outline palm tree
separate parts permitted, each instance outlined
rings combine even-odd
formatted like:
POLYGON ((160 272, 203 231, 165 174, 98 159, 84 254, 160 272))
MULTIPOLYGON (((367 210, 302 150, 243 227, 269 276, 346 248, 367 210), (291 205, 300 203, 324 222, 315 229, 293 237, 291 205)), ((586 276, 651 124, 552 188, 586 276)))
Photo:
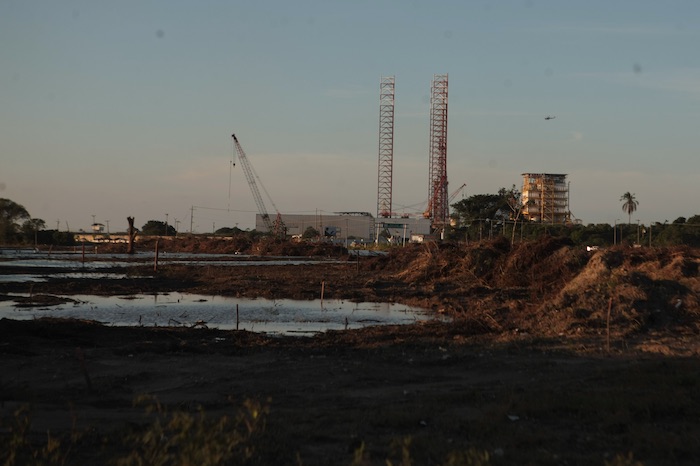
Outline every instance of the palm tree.
POLYGON ((626 212, 629 215, 628 224, 631 224, 631 216, 637 209, 639 202, 635 199, 635 194, 627 192, 620 197, 620 201, 623 201, 622 210, 626 212))

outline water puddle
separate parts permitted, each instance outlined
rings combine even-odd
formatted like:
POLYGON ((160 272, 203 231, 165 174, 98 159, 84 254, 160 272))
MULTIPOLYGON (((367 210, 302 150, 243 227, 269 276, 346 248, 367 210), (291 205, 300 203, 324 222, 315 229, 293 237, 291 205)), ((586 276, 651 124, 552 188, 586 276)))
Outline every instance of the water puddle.
MULTIPOLYGON (((0 281, 2 281, 2 273, 4 267, 42 269, 49 273, 58 268, 69 268, 83 271, 113 269, 154 264, 155 258, 154 254, 148 253, 143 253, 130 256, 125 254, 115 255, 100 254, 86 255, 84 259, 78 254, 58 254, 48 255, 37 253, 31 255, 11 256, 6 253, 0 262, 0 281)), ((323 258, 259 256, 220 254, 195 254, 173 253, 159 255, 158 263, 162 268, 171 265, 245 267, 262 265, 273 266, 315 265, 334 263, 343 263, 344 261, 323 258)))
POLYGON ((49 280, 49 278, 64 279, 108 279, 112 280, 123 279, 130 277, 126 274, 122 273, 96 272, 68 272, 66 273, 51 273, 50 275, 34 274, 22 274, 0 275, 0 283, 18 283, 29 282, 34 283, 45 282, 49 280))
MULTIPOLYGON (((55 253, 48 255, 44 253, 26 252, 15 254, 14 250, 4 252, 0 261, 0 283, 21 282, 44 282, 51 278, 114 279, 126 278, 127 274, 114 271, 134 266, 153 265, 155 257, 153 253, 142 253, 131 256, 126 254, 95 254, 87 255, 84 261, 78 253, 55 253), (15 269, 26 269, 28 273, 3 273, 3 269, 11 267, 15 269), (56 272, 60 269, 72 269, 74 272, 64 273, 56 272)), ((158 262, 161 268, 170 265, 247 267, 264 265, 271 266, 319 265, 331 263, 339 263, 343 261, 316 258, 300 257, 255 256, 232 254, 171 253, 159 256, 158 262)))
POLYGON ((406 324, 429 320, 433 318, 426 310, 405 305, 388 303, 357 303, 339 300, 310 301, 250 299, 178 293, 152 295, 109 296, 75 295, 61 299, 59 303, 43 304, 37 299, 33 304, 27 295, 11 295, 8 300, 0 302, 0 318, 28 320, 46 317, 81 319, 98 321, 106 325, 121 326, 175 326, 216 328, 226 330, 239 329, 270 334, 309 335, 330 330, 356 329, 368 326, 406 324))
MULTIPOLYGON (((333 330, 353 329, 377 325, 409 324, 434 318, 427 310, 404 305, 388 303, 356 303, 338 300, 312 301, 249 299, 179 293, 166 293, 154 295, 108 296, 79 295, 66 297, 31 297, 21 294, 1 296, 0 318, 25 320, 49 317, 94 320, 111 326, 160 326, 207 327, 227 330, 238 329, 264 333, 304 335, 333 330)), ((78 252, 46 253, 29 249, 23 250, 5 249, 0 251, 0 282, 39 282, 54 278, 83 279, 119 279, 128 277, 120 268, 153 263, 154 253, 144 252, 133 255, 119 254, 82 254, 78 252), (3 273, 3 267, 14 267, 13 273, 3 273)), ((183 264, 201 266, 233 266, 325 264, 338 261, 319 258, 297 257, 263 257, 233 254, 164 253, 159 256, 159 264, 183 264)))

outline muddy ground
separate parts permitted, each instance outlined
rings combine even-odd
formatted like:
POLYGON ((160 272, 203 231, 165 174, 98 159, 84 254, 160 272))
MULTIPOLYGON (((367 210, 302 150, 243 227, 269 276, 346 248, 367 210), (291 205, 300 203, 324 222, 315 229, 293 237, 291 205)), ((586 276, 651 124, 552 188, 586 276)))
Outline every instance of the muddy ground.
MULTIPOLYGON (((251 404, 260 415, 252 436, 244 436, 232 460, 212 464, 404 464, 665 465, 700 463, 700 255, 693 249, 615 248, 591 253, 554 238, 512 246, 504 240, 467 245, 412 245, 378 257, 355 257, 335 248, 274 243, 242 246, 219 242, 183 242, 179 248, 234 253, 317 255, 336 258, 338 262, 312 265, 236 267, 172 265, 163 260, 158 267, 132 266, 124 280, 72 279, 34 283, 0 283, 0 296, 32 290, 32 305, 72 294, 125 294, 175 291, 250 297, 318 299, 322 291, 327 299, 396 302, 428 308, 451 321, 326 333, 313 337, 268 337, 255 333, 196 328, 112 328, 89 322, 45 320, 27 322, 0 320, 0 414, 5 451, 47 459, 47 432, 61 444, 53 451, 68 464, 102 464, 147 450, 143 441, 156 425, 147 407, 159 406, 161 428, 158 444, 179 460, 164 464, 185 464, 190 439, 200 451, 217 437, 214 433, 177 435, 177 426, 165 422, 177 413, 204 412, 206 420, 243 419, 250 424, 251 404), (152 404, 134 403, 148 395, 152 404)), ((19 272, 5 267, 3 273, 19 272)))

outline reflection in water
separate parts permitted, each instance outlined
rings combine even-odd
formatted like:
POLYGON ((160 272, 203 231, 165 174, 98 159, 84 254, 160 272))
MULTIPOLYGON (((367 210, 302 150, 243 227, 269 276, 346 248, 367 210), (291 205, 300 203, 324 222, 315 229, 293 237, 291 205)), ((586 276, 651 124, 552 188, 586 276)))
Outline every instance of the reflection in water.
POLYGON ((124 326, 177 326, 218 328, 226 330, 237 329, 276 334, 308 334, 330 330, 354 329, 372 325, 405 324, 428 320, 432 317, 424 310, 404 305, 388 303, 357 303, 339 300, 335 300, 313 301, 249 299, 177 293, 110 297, 86 295, 69 296, 72 302, 57 305, 20 307, 12 300, 0 302, 0 317, 21 320, 45 317, 69 318, 99 321, 107 325, 124 326))
MULTIPOLYGON (((356 303, 336 300, 310 301, 248 299, 175 293, 110 297, 88 295, 70 296, 63 300, 54 300, 63 304, 19 305, 18 300, 30 298, 26 295, 7 296, 8 300, 0 301, 0 318, 21 319, 32 319, 44 317, 70 318, 92 320, 115 326, 179 326, 245 330, 275 334, 307 334, 332 330, 352 329, 373 325, 404 324, 431 319, 426 310, 403 305, 387 303, 356 303)), ((126 278, 122 267, 152 263, 154 254, 146 252, 131 256, 124 254, 92 254, 83 262, 81 254, 72 253, 49 254, 32 250, 1 250, 0 282, 30 282, 45 281, 47 277, 85 279, 91 278, 114 279, 126 278), (27 273, 13 274, 2 274, 3 267, 27 268, 27 273)), ((303 257, 260 257, 226 254, 173 253, 161 255, 159 261, 170 264, 238 266, 273 265, 284 266, 303 264, 325 264, 329 261, 303 257)))

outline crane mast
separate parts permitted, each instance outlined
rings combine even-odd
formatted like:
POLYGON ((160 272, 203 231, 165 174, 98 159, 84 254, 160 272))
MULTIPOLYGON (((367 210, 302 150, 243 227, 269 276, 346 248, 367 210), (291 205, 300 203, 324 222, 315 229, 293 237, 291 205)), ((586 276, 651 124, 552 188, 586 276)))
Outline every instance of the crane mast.
POLYGON ((247 181, 249 185, 259 212, 265 225, 270 232, 274 231, 274 226, 271 220, 256 182, 256 175, 244 151, 234 133, 232 135, 236 153, 237 153, 247 181))

